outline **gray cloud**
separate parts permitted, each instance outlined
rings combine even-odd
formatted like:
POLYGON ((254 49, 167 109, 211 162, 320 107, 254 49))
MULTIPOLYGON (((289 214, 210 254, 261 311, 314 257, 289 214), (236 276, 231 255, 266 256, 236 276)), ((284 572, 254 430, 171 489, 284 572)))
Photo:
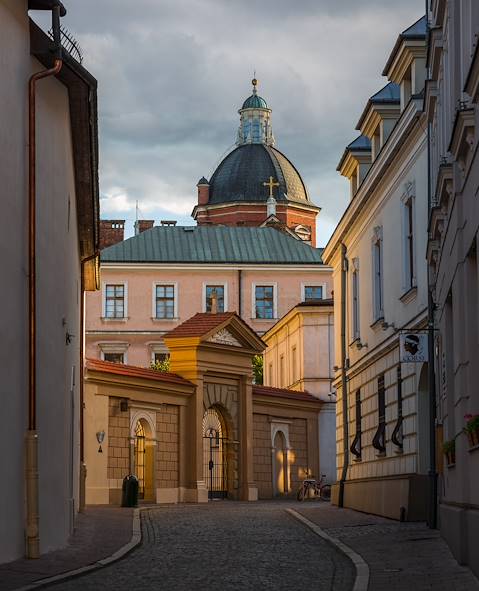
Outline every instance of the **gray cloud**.
POLYGON ((358 133, 353 130, 367 98, 386 82, 379 76, 400 31, 414 22, 424 11, 424 0, 303 0, 294 3, 289 0, 161 0, 84 0, 80 2, 67 1, 68 14, 63 21, 81 42, 86 66, 99 80, 102 216, 133 218, 137 198, 143 215, 157 219, 174 218, 183 223, 192 223, 189 215, 196 200, 196 181, 203 175, 210 175, 222 154, 233 144, 238 124, 237 110, 250 92, 251 73, 256 68, 262 94, 273 110, 273 126, 278 146, 298 167, 314 200, 322 207, 319 225, 320 243, 325 243, 348 202, 348 185, 335 170, 345 145, 358 133))

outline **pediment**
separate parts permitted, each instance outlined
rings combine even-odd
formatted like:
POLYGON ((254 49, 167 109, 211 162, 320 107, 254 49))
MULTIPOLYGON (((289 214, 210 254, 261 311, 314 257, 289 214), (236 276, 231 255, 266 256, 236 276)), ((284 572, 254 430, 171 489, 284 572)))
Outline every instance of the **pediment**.
POLYGON ((227 328, 223 328, 211 336, 206 342, 209 342, 237 347, 243 347, 243 345, 227 328))

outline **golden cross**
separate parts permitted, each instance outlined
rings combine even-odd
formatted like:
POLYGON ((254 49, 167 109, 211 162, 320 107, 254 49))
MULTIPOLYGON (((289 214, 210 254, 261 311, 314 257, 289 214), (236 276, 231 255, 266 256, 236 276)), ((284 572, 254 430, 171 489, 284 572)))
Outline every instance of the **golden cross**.
POLYGON ((273 188, 275 187, 279 187, 280 185, 280 183, 278 182, 274 182, 272 176, 270 176, 268 182, 263 182, 263 185, 269 187, 269 197, 273 197, 273 188))

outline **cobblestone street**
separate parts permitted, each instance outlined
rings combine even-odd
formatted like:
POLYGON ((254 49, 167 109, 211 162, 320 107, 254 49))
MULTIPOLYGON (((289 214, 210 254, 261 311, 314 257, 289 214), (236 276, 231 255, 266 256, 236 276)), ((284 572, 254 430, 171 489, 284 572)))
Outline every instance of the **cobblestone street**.
POLYGON ((142 512, 142 526, 143 538, 141 546, 125 558, 110 566, 80 577, 59 583, 48 588, 69 591, 109 590, 128 591, 137 588, 149 589, 210 591, 272 589, 305 589, 345 591, 352 589, 354 580, 354 567, 347 557, 284 511, 289 507, 298 507, 296 503, 279 502, 250 504, 226 502, 216 502, 205 505, 151 508, 142 512))

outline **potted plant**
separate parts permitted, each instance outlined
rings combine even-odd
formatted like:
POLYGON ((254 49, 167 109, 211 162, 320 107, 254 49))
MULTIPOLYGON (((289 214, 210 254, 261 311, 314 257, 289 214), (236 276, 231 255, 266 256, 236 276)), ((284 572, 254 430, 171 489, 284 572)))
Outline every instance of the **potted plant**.
POLYGON ((455 464, 455 439, 450 440, 444 441, 443 446, 443 452, 446 457, 447 463, 448 465, 452 465, 455 464))
POLYGON ((464 417, 466 421, 464 431, 467 435, 470 447, 474 447, 479 445, 479 414, 471 415, 473 414, 466 414, 464 417))

